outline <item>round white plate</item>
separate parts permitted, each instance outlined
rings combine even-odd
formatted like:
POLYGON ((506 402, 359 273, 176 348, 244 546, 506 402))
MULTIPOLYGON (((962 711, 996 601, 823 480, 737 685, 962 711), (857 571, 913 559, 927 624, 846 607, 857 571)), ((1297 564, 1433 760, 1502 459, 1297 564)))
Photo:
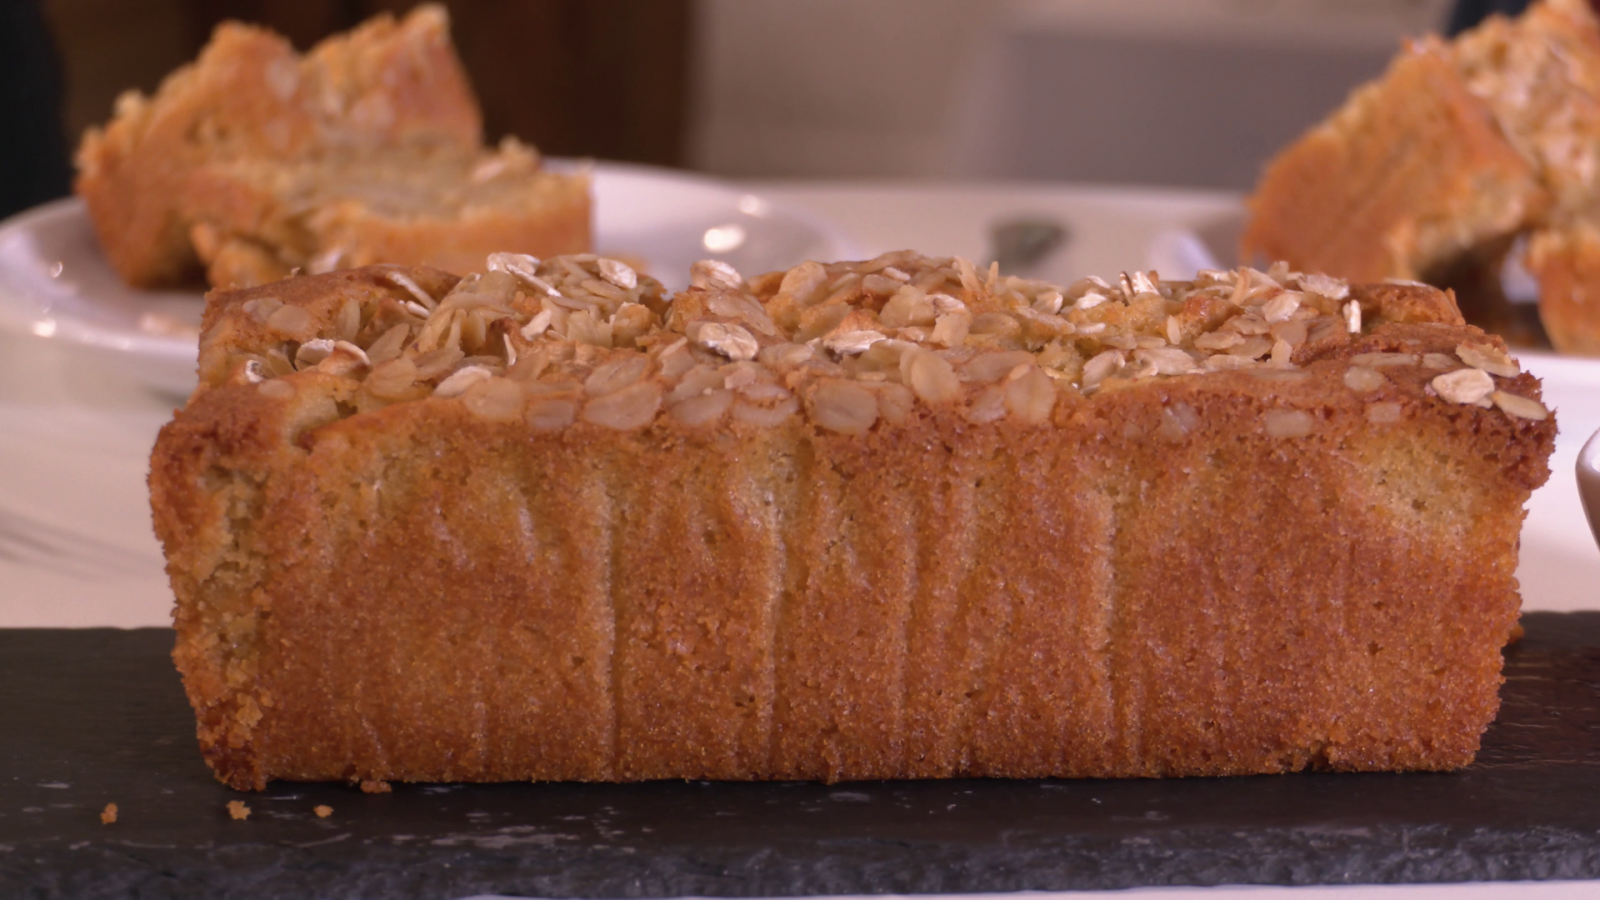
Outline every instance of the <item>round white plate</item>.
MULTIPOLYGON (((187 394, 195 382, 195 341, 203 300, 198 291, 148 291, 127 287, 110 267, 94 235, 81 201, 71 198, 44 205, 0 223, 0 332, 26 334, 93 351, 92 362, 146 385, 177 394, 187 394)), ((593 164, 596 252, 643 260, 651 273, 675 290, 684 287, 691 263, 708 258, 724 260, 748 276, 790 266, 809 259, 834 260, 857 256, 854 246, 837 228, 822 219, 778 206, 721 181, 668 170, 620 164, 593 164)))

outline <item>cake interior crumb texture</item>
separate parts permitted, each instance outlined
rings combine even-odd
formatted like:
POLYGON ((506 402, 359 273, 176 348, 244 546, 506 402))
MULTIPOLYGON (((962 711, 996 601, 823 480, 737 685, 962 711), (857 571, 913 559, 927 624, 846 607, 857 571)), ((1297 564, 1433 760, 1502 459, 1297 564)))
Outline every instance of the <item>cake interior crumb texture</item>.
POLYGON ((1475 322, 1520 342, 1547 339, 1559 351, 1600 355, 1600 267, 1592 235, 1600 210, 1600 23, 1587 0, 1539 0, 1518 18, 1495 16, 1450 42, 1431 36, 1407 44, 1383 77, 1356 90, 1343 106, 1269 162, 1251 199, 1242 252, 1355 279, 1419 278, 1460 287, 1475 322), (1499 269, 1521 239, 1528 239, 1520 260, 1540 283, 1539 323, 1526 323, 1500 290, 1499 269))
POLYGON ((1556 421, 1500 340, 1464 323, 1450 294, 1417 284, 1354 284, 1277 265, 1167 281, 1143 272, 1061 286, 1007 276, 962 260, 900 252, 857 263, 811 263, 748 278, 719 262, 698 263, 681 294, 613 259, 497 254, 465 278, 426 268, 366 267, 211 295, 201 341, 200 387, 160 435, 151 460, 151 502, 176 598, 177 651, 205 758, 228 785, 258 790, 270 780, 423 781, 1155 776, 1457 768, 1470 762, 1498 704, 1502 649, 1519 616, 1515 568, 1524 501, 1547 477, 1556 421))
POLYGON ((447 15, 441 6, 423 3, 400 20, 383 14, 300 55, 284 38, 261 28, 224 22, 195 62, 172 73, 150 98, 131 91, 120 99, 109 124, 87 131, 78 150, 76 192, 83 198, 107 258, 128 283, 142 287, 176 284, 202 271, 213 287, 243 287, 275 281, 295 271, 318 272, 377 263, 428 265, 466 270, 497 249, 546 254, 586 251, 591 241, 589 180, 585 174, 557 174, 544 167, 536 151, 509 138, 496 148, 482 146, 481 111, 449 38, 447 15))

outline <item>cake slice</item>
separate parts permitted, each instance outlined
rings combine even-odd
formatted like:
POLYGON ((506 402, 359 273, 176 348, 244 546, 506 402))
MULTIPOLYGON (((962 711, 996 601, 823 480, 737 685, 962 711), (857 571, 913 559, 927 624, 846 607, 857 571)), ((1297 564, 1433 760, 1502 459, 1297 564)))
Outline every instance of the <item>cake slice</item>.
POLYGON ((1468 256, 1481 255, 1498 261, 1514 234, 1530 225, 1551 202, 1536 167, 1510 144, 1488 106, 1469 89, 1446 44, 1424 39, 1400 54, 1382 80, 1357 90, 1339 111, 1270 161, 1249 203, 1249 220, 1241 242, 1245 258, 1286 259, 1293 265, 1369 282, 1385 278, 1424 279, 1468 256))
POLYGON ((674 296, 614 259, 499 255, 466 279, 428 268, 370 267, 212 295, 205 317, 198 391, 160 434, 151 458, 151 503, 177 601, 175 657, 196 712, 202 752, 224 782, 246 790, 275 779, 424 781, 1146 776, 1453 768, 1469 763, 1497 706, 1501 654, 1520 607, 1514 573, 1524 501, 1547 476, 1555 422, 1501 341, 1463 323, 1449 294, 1414 284, 1351 285, 1325 276, 1242 269, 1171 283, 1142 272, 1062 287, 977 269, 964 260, 897 253, 862 262, 802 265, 747 280, 722 263, 696 264, 689 289, 674 296))
MULTIPOLYGON (((1483 324, 1513 332, 1515 321, 1496 290, 1498 267, 1516 238, 1537 228, 1563 230, 1593 217, 1600 194, 1600 26, 1584 0, 1541 0, 1516 20, 1495 16, 1450 43, 1430 36, 1410 43, 1380 80, 1358 89, 1340 110, 1271 160, 1248 204, 1250 216, 1242 242, 1242 252, 1358 279, 1421 279, 1471 290, 1465 302, 1483 324)), ((1561 318, 1541 309, 1541 317, 1557 348, 1571 349, 1561 318)))
POLYGON ((398 22, 386 14, 319 44, 303 56, 272 32, 236 23, 223 24, 195 62, 169 75, 152 98, 130 92, 118 100, 116 115, 104 129, 90 129, 79 148, 77 188, 109 260, 126 281, 139 287, 178 283, 204 268, 214 286, 249 286, 282 277, 296 268, 376 262, 462 266, 497 248, 551 254, 586 250, 591 236, 587 179, 542 170, 536 153, 513 143, 484 149, 478 104, 449 40, 447 16, 441 7, 423 4, 398 22))
POLYGON ((543 169, 536 151, 509 138, 495 152, 433 147, 330 153, 313 160, 294 163, 249 159, 202 166, 188 180, 183 206, 191 220, 190 237, 211 285, 244 287, 278 280, 297 270, 313 273, 394 261, 464 271, 477 267, 488 254, 504 247, 545 252, 582 252, 590 247, 590 184, 586 174, 557 174, 543 169))

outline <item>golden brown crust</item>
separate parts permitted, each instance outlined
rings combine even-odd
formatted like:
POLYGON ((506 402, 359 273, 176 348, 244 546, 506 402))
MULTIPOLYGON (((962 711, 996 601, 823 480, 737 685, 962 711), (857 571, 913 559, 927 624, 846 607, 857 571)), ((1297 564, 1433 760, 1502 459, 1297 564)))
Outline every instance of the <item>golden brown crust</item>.
POLYGON ((1497 704, 1501 647, 1518 614, 1514 568, 1523 501, 1546 477, 1555 424, 1498 342, 1461 322, 1448 295, 1417 285, 1354 286, 1294 273, 1210 273, 1191 286, 1138 277, 1062 288, 981 274, 962 262, 896 254, 864 264, 808 266, 747 281, 721 267, 697 268, 694 287, 667 302, 656 283, 593 259, 500 259, 497 272, 461 280, 430 270, 361 269, 213 296, 206 320, 201 389, 161 434, 151 460, 152 506, 178 601, 178 663, 198 716, 202 748, 221 779, 241 789, 272 779, 431 780, 1193 775, 1331 769, 1453 768, 1469 762, 1497 704), (475 354, 407 386, 343 348, 300 352, 323 334, 379 357, 396 305, 421 295, 435 305, 393 358, 422 371, 435 321, 475 354), (612 279, 620 323, 630 302, 656 316, 654 330, 597 332, 574 312, 559 324, 519 289, 547 285, 566 302, 605 306, 596 274, 612 279), (920 283, 931 306, 982 324, 950 346, 917 337, 920 283), (489 330, 518 361, 485 357, 461 316, 497 298, 510 306, 489 330), (609 398, 658 382, 663 393, 646 417, 621 415, 609 398), (930 391, 919 352, 953 361, 957 392, 930 391), (734 324, 766 348, 812 347, 804 363, 778 352, 748 360, 734 324), (1258 318, 1285 346, 1262 350, 1223 335, 1253 332, 1258 318), (1112 343, 1144 341, 1118 367, 1096 375, 1112 343), (670 375, 681 351, 720 379, 700 391, 695 368, 670 375), (1483 381, 1518 403, 1461 393, 1453 380, 1483 381), (1185 370, 1155 344, 1159 330, 1196 364, 1185 370), (852 418, 854 390, 874 401, 869 425, 852 418), (457 394, 448 383, 472 366, 491 371, 457 394), (718 416, 694 413, 734 382, 718 416), (651 361, 632 383, 617 374, 633 358, 651 361), (856 351, 868 326, 891 332, 856 351), (1243 362, 1201 363, 1232 349, 1243 362))

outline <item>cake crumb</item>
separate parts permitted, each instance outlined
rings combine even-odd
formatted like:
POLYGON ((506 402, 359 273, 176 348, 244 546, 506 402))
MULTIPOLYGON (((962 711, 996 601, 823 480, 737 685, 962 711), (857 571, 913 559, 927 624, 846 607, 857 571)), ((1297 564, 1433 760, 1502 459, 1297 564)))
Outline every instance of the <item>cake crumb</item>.
POLYGON ((314 812, 318 818, 326 818, 330 816, 333 811, 332 807, 325 805, 318 805, 314 807, 314 812))
POLYGON ((392 790, 391 786, 387 781, 371 779, 367 779, 360 782, 360 790, 365 793, 387 793, 392 790))
POLYGON ((227 805, 228 811, 231 817, 236 820, 242 820, 246 819, 250 816, 251 812, 250 808, 242 801, 236 800, 231 800, 227 805))
POLYGON ((118 807, 116 803, 107 803, 100 815, 100 819, 103 824, 107 825, 115 823, 118 817, 118 807))

